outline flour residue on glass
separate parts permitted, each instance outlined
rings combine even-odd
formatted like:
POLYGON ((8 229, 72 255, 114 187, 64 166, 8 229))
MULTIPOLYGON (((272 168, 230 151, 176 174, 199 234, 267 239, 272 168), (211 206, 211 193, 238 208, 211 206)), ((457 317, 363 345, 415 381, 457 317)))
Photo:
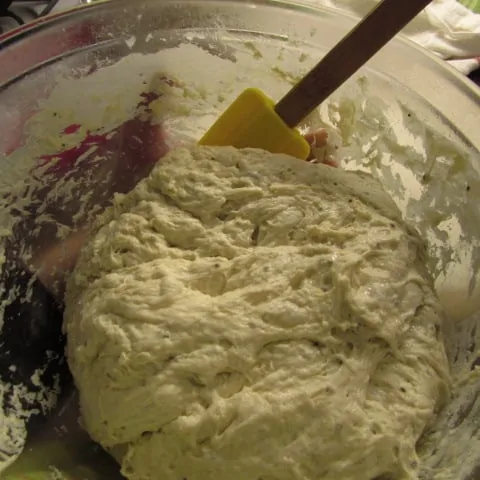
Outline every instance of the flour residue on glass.
MULTIPOLYGON (((0 400, 2 407, 0 414, 0 471, 8 466, 21 454, 27 435, 26 423, 31 417, 40 413, 44 415, 53 409, 56 405, 57 397, 60 392, 58 377, 53 387, 54 388, 45 386, 42 381, 43 368, 38 368, 30 379, 32 383, 28 386, 23 384, 13 384, 5 382, 0 383, 0 400)), ((11 369, 17 369, 12 364, 11 369)))

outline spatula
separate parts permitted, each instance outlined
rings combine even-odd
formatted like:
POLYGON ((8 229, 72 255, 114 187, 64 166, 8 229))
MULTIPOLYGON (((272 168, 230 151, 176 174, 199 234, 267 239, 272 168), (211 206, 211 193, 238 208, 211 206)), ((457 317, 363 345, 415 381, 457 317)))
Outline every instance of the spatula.
POLYGON ((262 148, 273 153, 285 153, 305 160, 310 152, 310 146, 294 127, 298 124, 351 76, 432 1, 430 0, 383 0, 276 104, 266 95, 256 88, 248 88, 235 100, 206 133, 200 141, 201 145, 262 148))

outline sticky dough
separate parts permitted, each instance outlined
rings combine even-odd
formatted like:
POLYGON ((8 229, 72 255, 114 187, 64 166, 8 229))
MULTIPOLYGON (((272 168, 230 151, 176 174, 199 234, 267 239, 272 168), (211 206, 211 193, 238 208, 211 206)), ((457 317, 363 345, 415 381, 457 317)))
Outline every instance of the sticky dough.
POLYGON ((116 198, 113 205, 98 219, 90 243, 85 247, 67 288, 65 323, 69 363, 79 390, 83 423, 92 437, 117 457, 126 478, 142 480, 330 480, 416 479, 416 443, 448 396, 449 373, 442 337, 442 313, 424 264, 424 246, 416 233, 404 225, 394 204, 371 177, 255 150, 198 147, 171 151, 131 193, 116 198))

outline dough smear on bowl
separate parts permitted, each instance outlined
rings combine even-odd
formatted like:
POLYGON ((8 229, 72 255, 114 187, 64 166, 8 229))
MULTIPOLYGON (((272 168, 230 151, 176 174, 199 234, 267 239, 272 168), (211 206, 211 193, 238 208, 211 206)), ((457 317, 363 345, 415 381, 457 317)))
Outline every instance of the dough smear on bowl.
POLYGON ((126 478, 142 480, 393 480, 416 479, 416 443, 449 396, 448 364, 442 337, 442 313, 425 266, 423 243, 415 232, 403 223, 398 210, 376 181, 369 176, 302 162, 290 157, 249 149, 195 147, 171 151, 132 192, 115 198, 114 205, 101 216, 68 284, 64 327, 68 336, 68 361, 79 389, 83 423, 92 437, 117 457, 126 478))

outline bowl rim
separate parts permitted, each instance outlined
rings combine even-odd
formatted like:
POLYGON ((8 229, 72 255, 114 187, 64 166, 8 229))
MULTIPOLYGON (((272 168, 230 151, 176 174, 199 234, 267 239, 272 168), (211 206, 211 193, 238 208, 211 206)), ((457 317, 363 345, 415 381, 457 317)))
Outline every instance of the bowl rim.
MULTIPOLYGON (((2 51, 14 45, 25 38, 50 27, 75 17, 82 13, 109 8, 113 5, 120 5, 126 8, 133 6, 131 0, 98 0, 95 2, 76 5, 66 10, 50 14, 18 27, 0 35, 0 56, 2 51)), ((444 80, 452 79, 457 86, 462 86, 480 104, 480 88, 466 76, 437 55, 411 40, 405 34, 401 33, 392 40, 401 43, 421 54, 430 62, 450 77, 444 80)), ((332 7, 321 5, 317 5, 307 0, 215 0, 224 3, 247 4, 273 6, 310 13, 317 16, 321 13, 326 13, 332 16, 338 16, 356 22, 360 20, 359 16, 332 7)), ((165 3, 201 2, 203 0, 165 0, 165 3)), ((155 0, 143 0, 144 5, 150 3, 155 0)))
MULTIPOLYGON (((23 25, 19 26, 0 35, 0 51, 21 40, 28 35, 32 35, 36 32, 69 18, 77 16, 80 12, 94 10, 107 9, 114 4, 122 4, 127 8, 132 5, 131 0, 98 0, 94 2, 75 5, 67 9, 37 18, 23 25)), ((339 9, 325 5, 317 5, 307 0, 216 0, 222 3, 249 4, 257 4, 269 6, 276 6, 295 10, 299 10, 317 15, 321 12, 325 12, 333 16, 343 17, 358 22, 361 17, 339 9)), ((416 50, 422 53, 432 61, 443 67, 455 76, 463 80, 467 77, 450 65, 442 58, 410 39, 403 32, 396 35, 394 40, 405 43, 416 50)), ((480 88, 476 86, 473 82, 467 80, 467 84, 480 98, 480 88)), ((185 0, 165 0, 165 3, 183 3, 185 0)), ((154 0, 144 0, 144 3, 149 3, 154 0)), ((194 0, 193 1, 200 2, 203 0, 194 0)))

